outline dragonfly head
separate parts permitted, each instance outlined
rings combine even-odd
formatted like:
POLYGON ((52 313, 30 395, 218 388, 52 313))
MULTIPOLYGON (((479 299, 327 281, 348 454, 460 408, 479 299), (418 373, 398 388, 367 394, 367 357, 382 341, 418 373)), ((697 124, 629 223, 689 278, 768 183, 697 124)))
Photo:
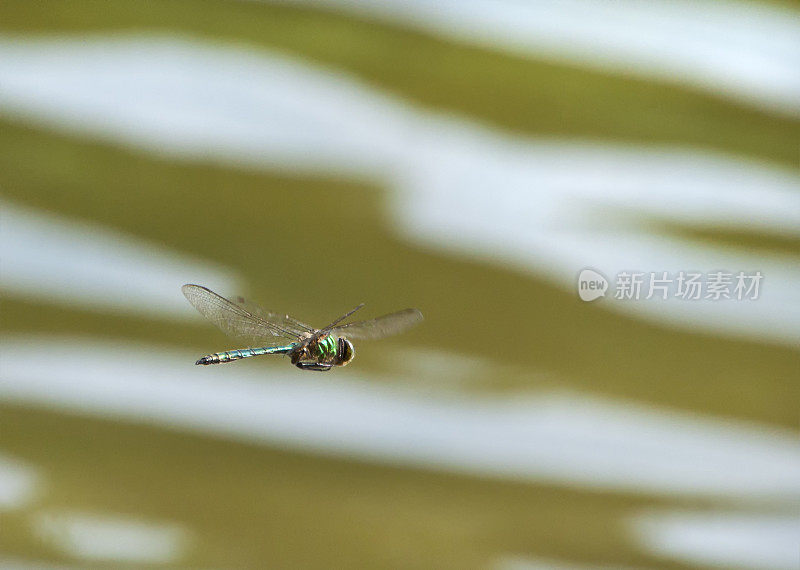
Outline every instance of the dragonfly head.
POLYGON ((336 365, 341 366, 346 366, 354 357, 354 348, 351 342, 343 337, 339 337, 337 341, 336 365))

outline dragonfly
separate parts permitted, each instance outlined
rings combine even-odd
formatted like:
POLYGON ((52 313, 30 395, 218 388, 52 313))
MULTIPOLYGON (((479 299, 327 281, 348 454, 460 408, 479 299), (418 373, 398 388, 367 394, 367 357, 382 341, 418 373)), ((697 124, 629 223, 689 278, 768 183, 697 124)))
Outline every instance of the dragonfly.
POLYGON ((355 350, 350 340, 377 339, 404 331, 422 320, 424 315, 417 309, 409 308, 372 319, 343 324, 354 313, 364 307, 362 303, 321 329, 314 328, 288 315, 268 311, 259 306, 240 297, 228 299, 201 285, 187 284, 182 287, 182 292, 192 306, 227 335, 245 343, 250 347, 209 354, 200 358, 195 364, 200 365, 220 364, 255 356, 279 354, 289 356, 292 364, 302 370, 315 371, 326 371, 349 364, 355 356, 355 350))

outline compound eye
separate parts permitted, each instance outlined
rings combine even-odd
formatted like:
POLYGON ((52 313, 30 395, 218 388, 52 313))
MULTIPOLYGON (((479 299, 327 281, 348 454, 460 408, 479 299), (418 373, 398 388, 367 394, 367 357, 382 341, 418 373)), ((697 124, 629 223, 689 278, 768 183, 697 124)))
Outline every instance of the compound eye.
POLYGON ((354 355, 354 350, 353 346, 349 341, 342 337, 339 337, 337 344, 337 359, 344 365, 348 363, 353 359, 354 355))

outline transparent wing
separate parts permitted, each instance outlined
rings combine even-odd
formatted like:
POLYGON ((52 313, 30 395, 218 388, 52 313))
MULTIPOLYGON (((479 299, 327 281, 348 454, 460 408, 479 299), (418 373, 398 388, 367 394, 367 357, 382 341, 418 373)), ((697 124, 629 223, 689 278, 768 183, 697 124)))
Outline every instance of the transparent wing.
POLYGON ((357 311, 364 307, 365 305, 363 302, 353 309, 336 319, 331 323, 322 329, 321 328, 321 332, 326 333, 330 331, 337 325, 348 318, 357 311))
POLYGON ((298 335, 304 332, 315 332, 314 328, 294 318, 287 314, 279 314, 274 312, 268 311, 259 305, 238 295, 232 299, 233 302, 250 313, 266 321, 277 324, 284 327, 289 330, 296 331, 298 335))
POLYGON ((331 330, 331 334, 342 336, 352 339, 377 339, 402 332, 424 319, 422 313, 417 309, 410 308, 404 310, 378 317, 374 319, 356 322, 336 327, 331 330))
POLYGON ((280 337, 295 340, 305 332, 296 326, 286 322, 283 315, 274 322, 267 316, 276 314, 263 311, 264 316, 260 316, 204 287, 198 285, 188 284, 182 287, 183 294, 194 307, 227 335, 243 340, 249 343, 265 341, 273 337, 280 337))

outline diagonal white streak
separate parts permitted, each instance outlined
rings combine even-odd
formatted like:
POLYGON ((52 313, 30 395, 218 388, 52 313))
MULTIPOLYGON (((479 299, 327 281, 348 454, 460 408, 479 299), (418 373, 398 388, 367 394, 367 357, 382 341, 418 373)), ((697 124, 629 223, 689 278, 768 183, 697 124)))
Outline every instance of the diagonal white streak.
POLYGON ((298 4, 318 6, 410 27, 461 42, 537 59, 542 59, 686 86, 769 111, 797 117, 800 112, 800 12, 754 2, 695 0, 618 0, 612 1, 590 0, 280 0, 298 4))
POLYGON ((155 244, 93 224, 79 222, 25 208, 6 202, 0 202, 0 291, 13 297, 74 305, 95 310, 162 317, 193 318, 198 317, 180 293, 180 287, 187 281, 199 281, 224 291, 236 291, 236 280, 232 273, 210 262, 171 252, 155 244))
POLYGON ((704 418, 569 394, 550 394, 495 398, 440 397, 387 387, 385 380, 349 375, 333 382, 296 371, 285 361, 266 368, 242 363, 211 368, 195 367, 192 353, 169 353, 147 345, 123 345, 39 336, 7 338, 0 345, 1 353, 14 356, 0 360, 0 399, 99 416, 141 421, 289 448, 482 476, 646 493, 700 495, 755 501, 782 501, 800 499, 800 452, 795 435, 780 429, 704 418))
POLYGON ((655 219, 695 227, 722 226, 738 232, 797 236, 800 229, 800 179, 796 174, 761 164, 677 148, 638 148, 574 141, 512 137, 466 121, 434 114, 397 101, 349 78, 285 57, 162 37, 0 41, 0 113, 185 159, 218 160, 242 166, 382 179, 391 189, 390 209, 398 232, 416 244, 513 266, 543 276, 573 291, 578 271, 589 265, 612 277, 621 270, 763 272, 763 292, 759 301, 695 302, 601 302, 607 307, 672 325, 797 345, 800 340, 800 298, 796 294, 800 266, 793 257, 706 245, 658 233, 646 220, 655 219))

